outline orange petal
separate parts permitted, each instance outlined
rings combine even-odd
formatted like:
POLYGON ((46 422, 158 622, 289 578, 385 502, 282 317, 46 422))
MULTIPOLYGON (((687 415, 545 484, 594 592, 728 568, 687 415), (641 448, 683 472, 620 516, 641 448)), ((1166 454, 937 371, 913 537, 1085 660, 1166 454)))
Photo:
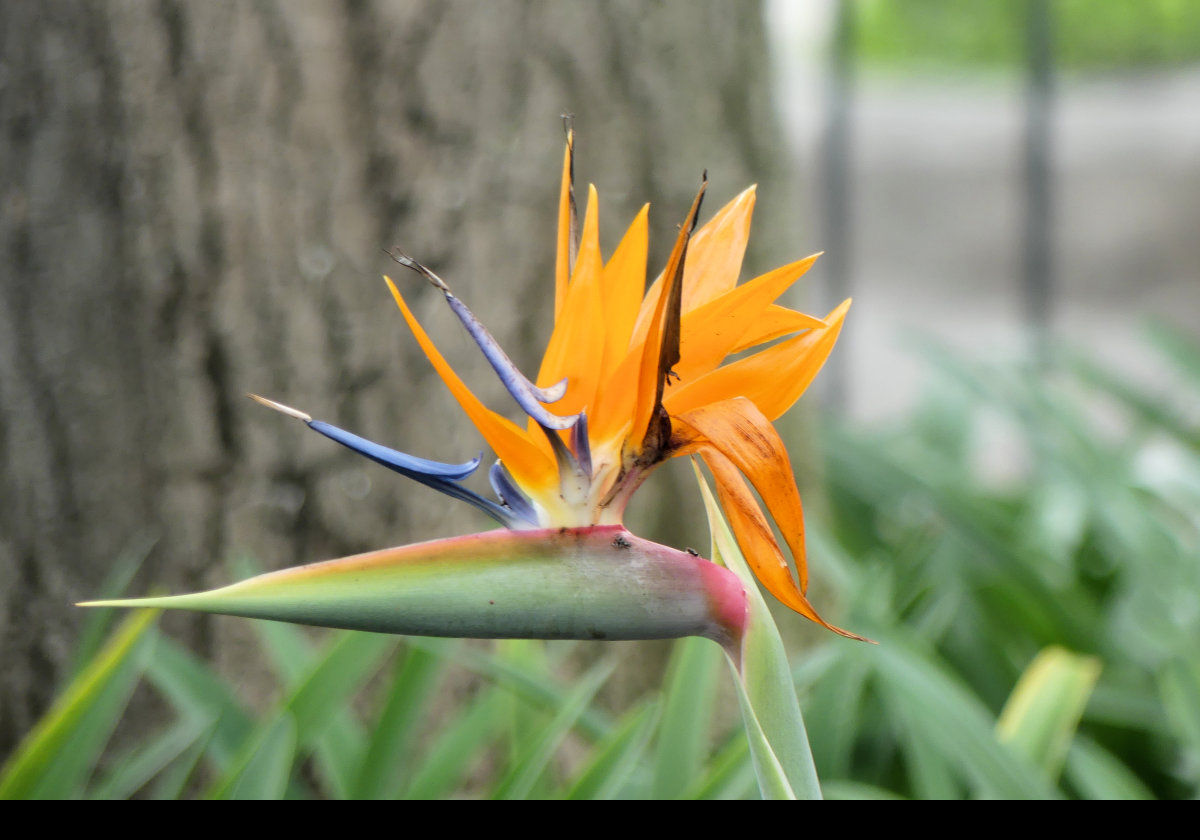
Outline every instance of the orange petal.
POLYGON ((752 328, 744 334, 734 347, 730 350, 730 354, 736 354, 767 342, 806 330, 827 328, 828 324, 821 319, 783 306, 773 304, 762 311, 755 320, 752 328))
POLYGON ((869 640, 832 625, 823 620, 797 586, 767 522, 745 482, 732 463, 719 452, 710 448, 703 452, 702 457, 713 473, 721 506, 727 517, 747 562, 756 577, 768 591, 788 607, 835 633, 861 641, 869 640))
POLYGON ((604 268, 601 282, 605 317, 605 344, 603 380, 607 380, 625 358, 641 301, 645 291, 648 244, 648 203, 641 210, 630 225, 613 255, 604 268))
POLYGON ((641 356, 641 346, 632 350, 627 347, 644 290, 648 240, 648 205, 645 205, 631 225, 603 272, 602 289, 605 317, 605 342, 604 357, 595 402, 588 410, 590 436, 594 443, 611 441, 629 422, 634 409, 635 391, 629 384, 635 381, 641 356))
POLYGON ((748 478, 759 494, 782 533, 793 556, 802 592, 807 590, 808 576, 805 554, 803 510, 788 454, 777 432, 768 420, 751 401, 740 397, 697 409, 680 416, 673 416, 671 421, 693 428, 748 478))
POLYGON ((484 406, 467 387, 448 364, 414 316, 391 279, 385 277, 388 287, 409 326, 425 354, 471 421, 503 462, 518 484, 527 490, 549 486, 557 481, 557 468, 549 454, 538 446, 515 424, 484 406))
POLYGON ((573 258, 572 254, 574 229, 573 172, 573 131, 568 129, 564 157, 558 216, 558 228, 555 282, 555 320, 557 321, 566 297, 573 258))
POLYGON ((664 399, 664 405, 672 415, 682 414, 700 407, 737 396, 748 397, 771 420, 778 418, 791 407, 813 380, 823 365, 838 337, 850 300, 848 299, 823 320, 829 325, 780 343, 710 372, 669 392, 664 399))
MULTIPOLYGON (((819 255, 815 254, 804 259, 774 270, 734 288, 684 315, 681 330, 681 363, 676 369, 682 382, 688 382, 718 366, 748 335, 761 327, 764 313, 778 297, 807 272, 819 255)), ((796 313, 800 318, 809 321, 803 328, 825 326, 820 319, 796 313)))
POLYGON ((756 185, 752 185, 727 204, 695 234, 689 246, 689 253, 684 275, 683 296, 683 311, 689 311, 734 288, 739 276, 750 232, 752 216, 756 198, 756 185))
MULTIPOLYGON (((600 286, 603 269, 600 251, 598 225, 598 200, 595 188, 591 185, 582 233, 581 244, 571 282, 540 368, 537 381, 540 387, 548 387, 566 377, 568 381, 566 395, 554 404, 555 414, 572 414, 591 407, 595 400, 604 353, 605 308, 600 286)), ((537 431, 530 420, 530 433, 537 431)))
MULTIPOLYGON (((755 200, 756 186, 750 186, 730 202, 696 232, 689 247, 689 257, 684 272, 682 296, 682 312, 688 312, 736 286, 749 234, 750 222, 755 200)), ((663 286, 663 275, 659 275, 646 293, 633 335, 632 343, 640 345, 648 334, 663 286)))

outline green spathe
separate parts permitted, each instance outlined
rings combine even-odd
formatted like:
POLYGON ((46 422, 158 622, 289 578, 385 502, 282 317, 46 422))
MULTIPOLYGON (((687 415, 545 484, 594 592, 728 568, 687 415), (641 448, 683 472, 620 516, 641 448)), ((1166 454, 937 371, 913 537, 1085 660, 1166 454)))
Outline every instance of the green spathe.
POLYGON ((84 606, 142 606, 196 611, 396 634, 452 637, 633 640, 703 636, 728 646, 740 637, 747 612, 746 592, 740 580, 726 569, 697 556, 641 539, 617 525, 526 531, 494 531, 383 550, 261 575, 220 589, 192 594, 127 600, 85 602, 84 606))

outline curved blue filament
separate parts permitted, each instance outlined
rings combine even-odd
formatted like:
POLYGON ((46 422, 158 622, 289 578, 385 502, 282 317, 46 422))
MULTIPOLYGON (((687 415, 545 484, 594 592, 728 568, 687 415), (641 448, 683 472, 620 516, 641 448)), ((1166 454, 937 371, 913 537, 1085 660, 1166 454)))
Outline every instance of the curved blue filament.
POLYGON ((433 461, 406 454, 380 445, 322 421, 310 420, 305 422, 310 428, 379 464, 433 489, 472 505, 490 516, 506 527, 512 528, 522 519, 515 512, 481 496, 456 482, 471 475, 477 468, 481 460, 481 455, 466 463, 456 465, 433 461))

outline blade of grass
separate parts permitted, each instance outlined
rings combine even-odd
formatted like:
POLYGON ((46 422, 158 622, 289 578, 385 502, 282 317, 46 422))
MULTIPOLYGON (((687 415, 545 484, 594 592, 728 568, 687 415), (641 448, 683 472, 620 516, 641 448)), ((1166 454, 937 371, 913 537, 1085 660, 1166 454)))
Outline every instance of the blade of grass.
POLYGON ((904 758, 912 793, 917 799, 939 801, 963 799, 964 787, 959 781, 956 769, 945 754, 936 749, 934 744, 922 736, 923 729, 919 723, 912 720, 913 711, 910 706, 896 705, 890 710, 896 718, 896 727, 899 731, 904 758))
POLYGON ((519 756, 514 765, 493 791, 492 797, 496 799, 528 799, 564 738, 575 725, 598 691, 612 674, 616 664, 615 660, 607 659, 597 663, 580 678, 564 704, 540 732, 532 733, 535 737, 526 737, 520 747, 519 756))
POLYGON ((413 781, 403 795, 404 799, 437 799, 449 793, 469 769, 470 762, 492 743, 501 730, 502 716, 508 700, 505 692, 492 687, 470 705, 467 711, 454 717, 441 732, 413 777, 413 781))
POLYGON ((880 646, 871 653, 876 659, 876 672, 881 676, 880 689, 887 692, 886 702, 903 704, 912 725, 918 729, 913 736, 923 738, 949 760, 956 764, 960 773, 973 782, 981 795, 991 798, 1024 799, 1058 799, 1058 793, 1048 785, 1030 762, 997 741, 993 733, 994 721, 986 707, 942 667, 916 652, 914 645, 904 640, 897 630, 887 634, 881 633, 880 646))
POLYGON ((823 789, 827 799, 835 801, 894 800, 905 800, 902 796, 882 788, 865 783, 842 779, 827 779, 823 784, 823 789))
POLYGON ((245 771, 238 776, 224 797, 236 800, 277 800, 282 798, 288 787, 296 757, 297 739, 297 728, 291 715, 285 713, 276 718, 265 732, 259 745, 245 767, 245 771))
MULTIPOLYGON (((515 770, 530 747, 530 743, 536 741, 550 719, 549 711, 529 703, 515 693, 509 696, 509 708, 506 714, 507 732, 507 761, 515 770)), ((495 655, 501 660, 534 677, 549 680, 550 672, 546 647, 544 641, 529 639, 503 639, 495 644, 495 655)), ((533 780, 531 788, 513 798, 546 798, 546 789, 533 780), (542 787, 537 793, 532 792, 535 787, 542 787)), ((497 792, 503 788, 503 780, 492 795, 497 797, 497 792)))
POLYGON ((744 731, 738 729, 714 756, 709 765, 708 772, 682 798, 692 800, 736 800, 759 797, 756 774, 750 754, 750 746, 744 731))
POLYGON ((654 766, 654 780, 651 793, 654 799, 675 799, 682 795, 695 778, 699 776, 709 749, 710 728, 716 688, 716 681, 721 655, 720 649, 707 640, 694 637, 676 640, 667 672, 662 715, 658 732, 658 746, 654 766))
POLYGON ((1024 755, 1043 770, 1049 780, 1055 781, 1058 777, 1080 719, 1100 672, 1100 663, 1096 658, 1078 655, 1059 647, 1049 647, 1040 652, 1022 674, 995 724, 998 739, 1024 755))
POLYGON ((98 654, 66 688, 9 759, 0 773, 0 799, 69 798, 77 794, 110 736, 145 665, 152 640, 147 632, 158 614, 156 610, 138 610, 122 621, 98 654))
POLYGON ((660 707, 658 699, 648 699, 631 709, 614 727, 609 735, 596 744, 589 759, 567 788, 562 798, 574 800, 609 800, 617 797, 625 785, 633 768, 642 760, 658 722, 660 707))
POLYGON ((1185 753, 1191 756, 1188 779, 1191 784, 1200 786, 1200 771, 1197 767, 1197 762, 1200 758, 1200 658, 1190 661, 1179 659, 1166 663, 1158 675, 1158 686, 1162 704, 1166 711, 1166 716, 1176 738, 1185 753))
MULTIPOLYGON (((567 691, 555 681, 545 676, 519 667, 491 653, 474 648, 459 646, 447 650, 440 643, 444 640, 412 637, 406 640, 410 646, 433 651, 446 650, 446 655, 455 663, 510 690, 536 706, 552 711, 561 707, 566 700, 567 691)), ((606 715, 595 709, 588 709, 580 719, 577 728, 582 735, 592 741, 605 737, 611 729, 612 723, 606 715)))
POLYGON ((188 650, 164 635, 156 633, 151 661, 147 668, 147 678, 173 707, 177 714, 192 720, 215 721, 206 750, 218 771, 227 770, 241 746, 253 731, 254 723, 225 681, 188 650))
POLYGON ((219 724, 214 724, 190 747, 173 763, 163 770, 155 780, 151 788, 151 798, 158 800, 171 801, 183 798, 210 744, 219 724))
POLYGON ((1095 800, 1154 800, 1154 795, 1129 768, 1109 752, 1085 737, 1076 737, 1067 755, 1065 773, 1068 780, 1083 798, 1095 800))
POLYGON ((368 747, 360 766, 351 797, 357 799, 395 799, 402 788, 405 770, 411 763, 411 751, 419 733, 419 722, 426 712, 445 668, 447 658, 428 649, 410 646, 403 659, 397 666, 382 709, 375 726, 368 738, 368 747))
POLYGON ((115 762, 114 769, 98 784, 88 791, 88 798, 96 800, 119 800, 128 799, 148 785, 159 774, 188 751, 204 741, 212 727, 205 726, 196 720, 183 719, 127 753, 115 762))
POLYGON ((322 656, 292 688, 273 716, 269 716, 248 739, 226 773, 207 794, 211 798, 225 798, 231 795, 263 749, 281 750, 285 740, 280 733, 280 719, 287 718, 294 751, 309 751, 333 721, 334 714, 365 679, 374 674, 394 643, 394 639, 377 634, 349 632, 334 636, 322 656))

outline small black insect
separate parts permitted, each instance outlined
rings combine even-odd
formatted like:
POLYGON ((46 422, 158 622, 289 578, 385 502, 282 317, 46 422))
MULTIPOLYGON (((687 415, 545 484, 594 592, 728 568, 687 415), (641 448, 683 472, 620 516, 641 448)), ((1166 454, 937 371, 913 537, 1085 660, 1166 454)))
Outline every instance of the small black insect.
POLYGON ((632 544, 621 535, 617 535, 612 542, 613 547, 621 549, 629 549, 632 544))
POLYGON ((693 556, 700 556, 698 551, 689 547, 685 549, 687 553, 693 556))

